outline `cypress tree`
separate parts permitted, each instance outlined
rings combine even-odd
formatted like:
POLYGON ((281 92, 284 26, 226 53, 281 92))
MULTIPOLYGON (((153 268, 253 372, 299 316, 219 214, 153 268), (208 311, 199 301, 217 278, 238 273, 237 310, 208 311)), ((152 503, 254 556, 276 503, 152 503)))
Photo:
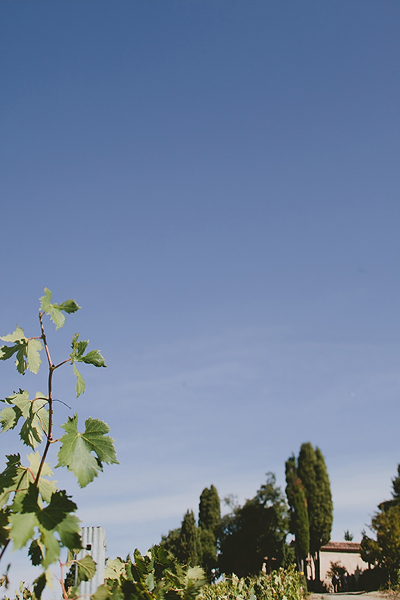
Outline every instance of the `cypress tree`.
POLYGON ((313 513, 312 534, 310 531, 310 541, 311 551, 316 554, 316 579, 320 582, 320 548, 329 542, 333 523, 333 505, 329 478, 324 458, 319 448, 316 448, 315 453, 316 458, 315 465, 316 484, 315 495, 313 501, 313 513))
POLYGON ((200 496, 199 511, 199 527, 202 529, 207 529, 213 532, 214 534, 219 526, 221 518, 220 501, 218 493, 214 485, 211 485, 210 488, 205 488, 200 496))
POLYGON ((303 573, 305 570, 305 561, 309 553, 310 547, 309 518, 308 520, 307 502, 304 489, 304 488, 299 478, 296 478, 293 489, 294 511, 294 526, 295 542, 296 556, 299 568, 303 573))
POLYGON ((291 510, 291 531, 296 535, 296 553, 299 567, 299 561, 303 562, 308 553, 307 548, 311 554, 315 565, 315 580, 320 581, 320 565, 319 556, 321 546, 326 544, 330 539, 333 520, 333 506, 329 479, 324 458, 319 448, 314 449, 310 442, 301 445, 296 467, 296 461, 294 455, 286 462, 286 477, 287 485, 286 492, 291 510), (308 518, 308 537, 306 531, 307 525, 308 518))
POLYGON ((285 491, 289 507, 289 514, 290 518, 289 529, 290 533, 295 534, 294 515, 294 483, 297 477, 297 470, 296 459, 293 453, 292 456, 287 460, 285 464, 285 468, 286 486, 285 491))
POLYGON ((216 535, 221 521, 220 500, 215 486, 211 484, 210 488, 205 488, 200 496, 199 511, 199 530, 202 553, 202 565, 206 572, 210 581, 211 579, 212 571, 217 565, 217 540, 216 535))
POLYGON ((179 540, 178 557, 180 561, 189 566, 195 566, 200 564, 201 560, 201 550, 199 536, 193 512, 188 510, 183 519, 180 531, 179 540))
POLYGON ((287 484, 285 489, 290 511, 290 532, 295 535, 295 545, 296 559, 298 570, 304 572, 305 568, 305 561, 309 552, 309 524, 307 506, 307 502, 304 487, 297 474, 296 458, 294 454, 285 462, 285 471, 287 484))
MULTIPOLYGON (((307 500, 309 521, 310 523, 310 542, 313 538, 313 524, 313 517, 316 489, 316 474, 315 469, 316 459, 316 455, 311 443, 307 442, 302 444, 298 459, 298 463, 297 474, 301 481, 304 487, 307 500)), ((311 545, 311 552, 313 549, 311 545)))

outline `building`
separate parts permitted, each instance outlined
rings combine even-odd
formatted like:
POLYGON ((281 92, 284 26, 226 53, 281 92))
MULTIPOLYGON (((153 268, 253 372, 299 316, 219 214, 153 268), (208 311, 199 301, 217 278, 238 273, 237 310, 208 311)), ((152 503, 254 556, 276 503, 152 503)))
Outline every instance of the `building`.
POLYGON ((368 568, 368 564, 361 559, 360 552, 360 543, 354 542, 344 541, 342 542, 330 542, 321 548, 320 553, 320 574, 321 580, 329 588, 331 584, 331 579, 327 574, 331 567, 331 563, 340 563, 341 566, 344 567, 349 575, 354 575, 357 582, 359 576, 364 570, 368 568))
POLYGON ((105 562, 106 538, 105 530, 101 527, 81 527, 82 543, 82 549, 76 557, 78 560, 83 558, 87 555, 90 555, 96 564, 96 572, 91 581, 81 582, 79 586, 79 594, 88 598, 90 595, 94 594, 99 586, 104 584, 105 562))

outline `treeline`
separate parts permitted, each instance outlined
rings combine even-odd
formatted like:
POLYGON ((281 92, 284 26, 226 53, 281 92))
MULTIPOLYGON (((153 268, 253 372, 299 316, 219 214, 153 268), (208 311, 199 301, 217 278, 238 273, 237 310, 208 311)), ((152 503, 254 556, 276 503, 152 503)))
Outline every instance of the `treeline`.
POLYGON ((333 519, 333 507, 329 479, 323 455, 320 450, 305 442, 301 447, 298 458, 292 455, 286 463, 286 500, 273 473, 267 473, 267 478, 255 495, 241 506, 235 503, 232 497, 224 499, 230 508, 229 513, 221 517, 219 496, 215 487, 205 488, 200 496, 198 524, 195 519, 193 511, 188 510, 184 516, 180 527, 169 532, 167 536, 162 537, 161 545, 170 551, 177 559, 186 564, 203 566, 210 581, 221 574, 235 574, 239 577, 258 574, 265 563, 267 572, 296 563, 299 571, 304 571, 304 562, 309 552, 315 563, 314 573, 319 581, 319 550, 330 538, 333 519), (294 534, 294 542, 287 543, 288 532, 294 534))
POLYGON ((361 556, 363 560, 374 567, 365 573, 367 581, 365 582, 367 589, 377 589, 381 586, 396 587, 400 587, 400 465, 399 463, 397 476, 392 481, 392 499, 388 501, 383 502, 378 505, 378 510, 373 517, 369 528, 374 534, 376 539, 369 537, 364 530, 361 544, 361 556))

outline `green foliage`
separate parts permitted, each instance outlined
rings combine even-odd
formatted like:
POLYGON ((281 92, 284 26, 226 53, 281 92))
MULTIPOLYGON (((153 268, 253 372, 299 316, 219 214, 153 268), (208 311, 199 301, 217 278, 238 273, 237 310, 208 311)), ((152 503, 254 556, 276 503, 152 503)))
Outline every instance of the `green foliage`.
POLYGON ((281 568, 268 575, 264 573, 260 573, 252 577, 240 579, 235 575, 215 584, 205 586, 201 593, 201 600, 302 600, 305 596, 306 591, 302 585, 302 579, 299 573, 295 572, 293 567, 286 570, 281 568))
POLYGON ((400 496, 399 492, 400 486, 400 465, 398 465, 398 476, 392 480, 393 491, 391 500, 378 504, 378 510, 372 519, 370 529, 375 533, 376 539, 370 538, 364 531, 361 543, 361 558, 366 562, 375 566, 375 570, 380 571, 386 584, 390 587, 394 585, 400 585, 400 496))
POLYGON ((354 534, 350 533, 350 531, 349 530, 345 530, 344 533, 344 540, 347 541, 353 541, 354 537, 354 534))
MULTIPOLYGON (((77 379, 77 397, 85 390, 84 378, 76 369, 76 362, 90 364, 96 367, 104 367, 106 362, 98 350, 87 351, 88 341, 80 341, 77 333, 72 340, 72 351, 64 361, 56 365, 52 362, 42 317, 48 314, 58 330, 65 324, 65 314, 74 313, 80 308, 74 300, 68 300, 59 304, 52 303, 50 291, 45 287, 45 294, 41 299, 39 317, 40 335, 28 338, 21 327, 17 326, 14 332, 1 338, 6 344, 0 348, 0 360, 7 360, 15 355, 17 371, 23 375, 28 369, 37 375, 42 361, 39 353, 44 347, 48 366, 46 394, 38 392, 31 401, 27 390, 21 390, 1 400, 5 406, 0 413, 0 423, 2 432, 14 429, 21 424, 20 435, 21 442, 33 449, 42 448, 26 456, 29 465, 23 466, 20 454, 8 454, 6 466, 0 477, 0 533, 1 559, 11 541, 15 550, 29 545, 28 554, 33 565, 42 567, 44 572, 34 581, 32 593, 28 588, 21 588, 21 597, 39 599, 45 586, 51 582, 52 576, 48 567, 59 559, 61 547, 67 547, 71 553, 67 566, 76 565, 77 581, 89 580, 95 574, 95 564, 89 555, 78 561, 73 558, 73 553, 81 548, 79 520, 74 514, 77 507, 64 490, 58 490, 52 478, 53 473, 46 459, 51 446, 56 442, 59 446, 57 467, 65 466, 75 474, 81 487, 87 486, 103 467, 103 463, 111 464, 117 462, 112 439, 106 435, 110 429, 105 423, 97 419, 87 419, 84 433, 79 433, 77 427, 78 418, 76 414, 62 426, 66 432, 60 440, 54 440, 52 434, 54 413, 53 390, 53 376, 56 370, 66 364, 71 363, 77 379)), ((66 599, 66 591, 64 587, 63 592, 66 599)))
POLYGON ((65 316, 61 313, 63 311, 69 314, 73 313, 80 309, 80 308, 74 300, 68 300, 60 304, 51 303, 51 299, 52 295, 51 291, 44 287, 45 295, 40 298, 41 302, 41 310, 45 313, 49 314, 50 318, 56 326, 56 330, 64 326, 65 320, 65 316))
POLYGON ((326 574, 329 579, 332 579, 335 574, 339 579, 340 579, 344 573, 347 573, 347 569, 342 565, 340 561, 331 561, 330 564, 330 568, 327 572, 326 574))
POLYGON ((109 432, 109 426, 102 421, 90 418, 85 421, 85 432, 80 434, 77 429, 78 417, 76 413, 73 417, 69 417, 68 420, 62 427, 67 433, 59 440, 62 444, 58 453, 58 463, 56 467, 65 466, 72 471, 78 480, 80 487, 84 487, 94 479, 102 469, 102 463, 112 464, 117 462, 112 438, 104 435, 109 432), (91 453, 94 452, 96 456, 91 453))
POLYGON ((100 586, 91 599, 96 600, 195 600, 206 581, 204 571, 199 567, 184 567, 164 548, 160 546, 155 546, 143 557, 137 549, 134 553, 134 563, 130 559, 123 561, 119 558, 108 561, 105 573, 105 584, 100 586))
POLYGON ((199 509, 199 527, 202 529, 206 529, 215 533, 220 525, 221 513, 219 496, 217 490, 213 484, 209 488, 205 488, 200 496, 199 509))
POLYGON ((299 478, 297 478, 294 483, 293 488, 293 514, 295 541, 296 553, 299 558, 304 561, 308 555, 310 547, 309 540, 310 542, 309 525, 307 506, 307 502, 304 489, 299 478))
POLYGON ((329 543, 333 521, 333 505, 329 479, 324 458, 319 448, 314 449, 310 442, 301 445, 297 463, 293 454, 286 463, 286 490, 291 516, 291 532, 295 534, 295 541, 298 566, 302 571, 304 562, 309 550, 315 562, 316 581, 319 581, 319 553, 321 546, 329 543))
POLYGON ((310 543, 312 551, 318 552, 321 547, 329 542, 333 523, 333 505, 329 479, 324 458, 319 448, 315 449, 315 468, 316 484, 315 495, 313 501, 313 510, 312 519, 310 519, 310 543))
POLYGON ((206 572, 209 580, 211 580, 213 571, 217 566, 217 534, 221 521, 221 512, 219 495, 214 485, 211 485, 210 488, 205 488, 200 496, 199 511, 199 527, 200 541, 202 553, 202 565, 206 572))
POLYGON ((188 510, 184 516, 180 529, 178 559, 183 563, 193 567, 196 565, 201 564, 202 553, 200 543, 200 538, 193 512, 188 510))
POLYGON ((240 577, 259 572, 266 558, 270 569, 272 565, 280 566, 283 561, 285 550, 285 542, 288 529, 288 519, 287 508, 280 488, 276 486, 275 476, 271 473, 267 473, 267 483, 262 486, 253 499, 247 500, 243 507, 236 507, 233 512, 222 517, 219 541, 220 552, 219 559, 219 571, 226 574, 235 573, 240 577))
POLYGON ((23 329, 17 326, 15 331, 12 333, 0 338, 1 340, 13 343, 13 346, 2 346, 0 349, 0 360, 7 360, 16 354, 16 366, 19 373, 24 374, 27 369, 36 374, 38 373, 41 362, 40 353, 43 347, 43 346, 40 340, 35 338, 26 338, 23 329))
POLYGON ((49 416, 47 406, 49 399, 39 392, 33 400, 29 400, 29 392, 21 390, 6 399, 0 399, 4 403, 8 405, 0 413, 0 422, 3 432, 15 428, 21 417, 24 421, 20 431, 20 438, 23 443, 35 449, 42 442, 43 436, 48 432, 49 420, 49 416))
POLYGON ((180 534, 180 527, 170 530, 167 536, 163 535, 160 544, 160 546, 166 550, 171 554, 177 559, 179 554, 180 534))

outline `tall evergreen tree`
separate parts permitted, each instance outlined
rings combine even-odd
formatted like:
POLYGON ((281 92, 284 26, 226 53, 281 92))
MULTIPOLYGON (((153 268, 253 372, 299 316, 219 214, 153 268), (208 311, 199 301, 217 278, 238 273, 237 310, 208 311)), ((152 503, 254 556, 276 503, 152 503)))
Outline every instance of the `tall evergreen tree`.
POLYGON ((215 533, 219 526, 221 517, 220 500, 217 490, 213 484, 209 488, 205 488, 200 496, 199 511, 199 527, 202 529, 207 529, 215 533))
POLYGON ((293 454, 288 460, 285 465, 286 482, 287 484, 285 490, 289 506, 290 516, 290 531, 295 537, 295 550, 297 566, 299 571, 305 571, 305 561, 309 552, 309 524, 307 506, 307 502, 304 487, 297 474, 296 458, 293 454))
POLYGON ((217 564, 217 531, 220 525, 221 519, 220 500, 215 486, 211 484, 210 488, 205 488, 200 496, 199 511, 199 532, 202 551, 202 565, 206 572, 209 579, 211 581, 212 570, 216 568, 217 564))
POLYGON ((299 568, 300 571, 305 572, 305 562, 310 550, 310 542, 309 523, 306 498, 304 488, 299 478, 295 479, 293 492, 294 504, 294 526, 295 544, 296 556, 299 568))
POLYGON ((310 442, 302 444, 296 465, 294 454, 286 463, 286 478, 287 482, 286 491, 291 511, 291 530, 297 536, 296 549, 298 560, 303 560, 308 546, 315 565, 315 578, 319 583, 320 577, 320 548, 329 541, 333 522, 333 506, 329 479, 324 458, 319 448, 314 449, 310 442), (306 532, 307 522, 304 506, 307 510, 309 534, 308 541, 306 532))
POLYGON ((180 530, 178 552, 178 558, 181 562, 190 566, 195 566, 201 564, 201 550, 200 541, 193 511, 188 510, 183 519, 180 530))
POLYGON ((333 505, 329 478, 324 458, 319 448, 316 448, 315 453, 316 458, 315 465, 316 484, 315 495, 313 501, 313 512, 312 533, 310 530, 310 543, 311 551, 316 555, 316 580, 320 582, 320 548, 329 542, 333 523, 333 505))

